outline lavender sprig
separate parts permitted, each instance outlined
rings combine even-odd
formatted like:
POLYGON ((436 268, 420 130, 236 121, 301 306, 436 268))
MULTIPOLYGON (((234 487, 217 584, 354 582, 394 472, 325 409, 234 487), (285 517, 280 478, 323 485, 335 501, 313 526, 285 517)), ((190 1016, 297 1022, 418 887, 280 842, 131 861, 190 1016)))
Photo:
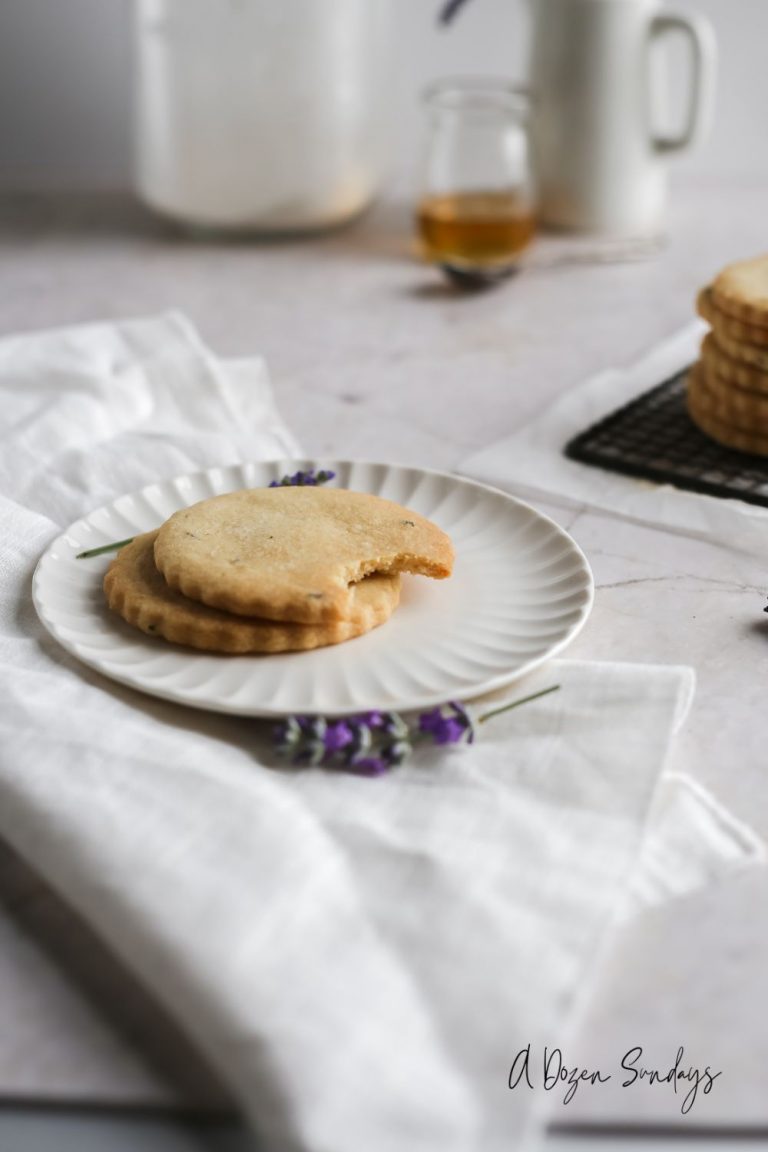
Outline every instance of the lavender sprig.
MULTIPOLYGON (((313 469, 305 472, 299 471, 292 475, 285 475, 279 480, 274 480, 267 486, 271 488, 285 486, 316 486, 324 484, 334 478, 336 474, 330 470, 321 470, 317 472, 313 469)), ((125 539, 84 551, 76 555, 75 559, 90 559, 114 551, 118 550, 132 542, 134 538, 125 539)))
POLYGON ((274 729, 274 743, 277 753, 297 765, 333 765, 363 775, 379 775, 403 761, 411 750, 411 734, 405 721, 396 713, 372 711, 336 721, 314 716, 290 716, 274 729))
MULTIPOLYGON (((403 762, 410 754, 416 744, 429 741, 438 746, 475 742, 475 725, 466 708, 459 701, 451 701, 446 704, 420 713, 412 726, 397 712, 371 711, 342 719, 333 720, 318 716, 292 715, 274 728, 274 747, 280 757, 290 760, 294 765, 337 767, 360 775, 379 776, 403 762)), ((477 724, 482 723, 495 716, 559 690, 558 684, 523 698, 511 702, 478 717, 477 724)))
POLYGON ((315 473, 314 468, 306 472, 298 471, 292 475, 285 475, 279 480, 273 480, 269 485, 270 488, 285 486, 314 486, 321 485, 334 478, 336 474, 332 471, 328 470, 321 470, 315 473))

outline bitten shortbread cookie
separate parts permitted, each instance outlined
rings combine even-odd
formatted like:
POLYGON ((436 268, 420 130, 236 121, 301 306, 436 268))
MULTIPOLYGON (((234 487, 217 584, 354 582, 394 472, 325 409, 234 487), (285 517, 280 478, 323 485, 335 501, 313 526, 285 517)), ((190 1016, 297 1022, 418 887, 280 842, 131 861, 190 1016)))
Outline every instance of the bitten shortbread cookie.
POLYGON ((454 556, 450 538, 434 524, 406 508, 373 495, 345 490, 298 486, 242 490, 206 500, 174 514, 160 529, 154 547, 155 562, 170 586, 193 599, 236 614, 305 623, 333 622, 349 617, 353 583, 372 573, 410 572, 443 579, 451 574, 454 556))
POLYGON ((702 365, 697 363, 688 374, 687 403, 689 414, 701 431, 725 446, 744 452, 759 455, 768 455, 768 435, 746 421, 742 425, 740 416, 734 421, 732 409, 726 401, 711 388, 702 365))
POLYGON ((301 624, 235 616, 189 599, 169 587, 155 566, 153 548, 158 534, 156 530, 138 537, 119 552, 106 573, 104 587, 108 605, 130 624, 151 635, 160 636, 168 641, 211 652, 238 654, 307 650, 340 643, 365 633, 387 621, 399 602, 400 575, 372 575, 351 587, 349 619, 325 624, 301 624))
POLYGON ((712 296, 714 304, 723 312, 750 325, 756 325, 768 329, 768 256, 764 255, 753 259, 733 263, 722 270, 715 279, 712 285, 712 296))

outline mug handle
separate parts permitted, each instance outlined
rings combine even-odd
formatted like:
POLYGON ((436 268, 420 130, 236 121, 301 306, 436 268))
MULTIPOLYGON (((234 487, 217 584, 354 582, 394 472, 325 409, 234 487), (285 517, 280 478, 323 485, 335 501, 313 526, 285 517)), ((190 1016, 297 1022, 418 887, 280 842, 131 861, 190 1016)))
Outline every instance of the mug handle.
POLYGON ((717 47, 715 35, 712 25, 705 17, 662 13, 651 19, 650 36, 652 40, 672 32, 682 32, 688 39, 691 49, 691 81, 686 122, 681 134, 675 137, 652 137, 652 145, 655 152, 666 154, 688 150, 706 135, 711 121, 714 102, 717 62, 717 47))

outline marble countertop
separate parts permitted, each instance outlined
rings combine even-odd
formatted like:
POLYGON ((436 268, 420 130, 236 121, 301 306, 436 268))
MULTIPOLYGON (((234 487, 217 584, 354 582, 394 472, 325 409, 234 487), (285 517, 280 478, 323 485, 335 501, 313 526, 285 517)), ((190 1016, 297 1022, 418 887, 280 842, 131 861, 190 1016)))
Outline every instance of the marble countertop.
MULTIPOLYGON (((387 201, 346 231, 311 240, 260 245, 187 238, 160 227, 124 196, 0 196, 0 334, 177 308, 186 313, 220 355, 263 353, 270 367, 279 407, 310 455, 352 455, 452 470, 472 451, 513 431, 590 373, 630 361, 691 318, 696 290, 724 263, 763 249, 766 186, 699 184, 674 189, 668 244, 651 258, 628 262, 600 261, 590 245, 543 240, 528 271, 489 293, 460 296, 413 257, 409 210, 387 201)), ((730 879, 701 894, 647 913, 622 931, 607 961, 601 992, 582 1018, 572 1051, 587 1065, 640 1044, 655 1063, 669 1066, 681 1044, 694 1060, 723 1069, 721 1081, 697 1117, 687 1122, 662 1094, 590 1094, 562 1114, 563 1131, 627 1125, 689 1131, 697 1124, 729 1132, 768 1131, 768 1043, 762 1017, 768 994, 768 874, 761 869, 730 879)), ((760 616, 768 584, 768 533, 764 557, 630 523, 597 511, 545 509, 572 532, 592 561, 598 588, 594 615, 570 652, 580 658, 692 664, 699 684, 693 712, 676 748, 677 764, 703 781, 731 810, 768 838, 768 779, 761 677, 768 668, 768 629, 760 616)), ((0 892, 0 996, 5 1007, 0 1044, 0 1097, 133 1104, 222 1106, 220 1093, 173 1036, 159 1043, 151 1012, 79 924, 13 860, 2 858, 0 892)))

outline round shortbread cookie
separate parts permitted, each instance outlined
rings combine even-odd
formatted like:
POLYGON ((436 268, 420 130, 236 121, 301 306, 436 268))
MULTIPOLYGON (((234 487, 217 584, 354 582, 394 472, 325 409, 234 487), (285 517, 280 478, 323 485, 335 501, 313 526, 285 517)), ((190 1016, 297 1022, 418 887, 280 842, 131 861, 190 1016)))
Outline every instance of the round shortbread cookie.
POLYGON ((153 550, 158 532, 154 531, 138 537, 119 552, 105 575, 104 588, 109 606, 130 624, 151 635, 160 636, 168 641, 210 652, 236 654, 271 653, 306 650, 337 644, 363 634, 384 623, 399 604, 400 575, 372 575, 352 587, 349 619, 326 624, 301 624, 235 616, 187 598, 169 587, 155 566, 153 550))
POLYGON ((712 285, 712 295, 714 304, 724 313, 749 325, 763 326, 768 333, 768 256, 764 255, 753 259, 733 263, 722 270, 715 279, 712 285))
POLYGON ((243 490, 208 499, 174 514, 159 530, 154 550, 156 564, 171 587, 191 598, 236 614, 307 623, 335 621, 349 617, 351 585, 370 573, 410 572, 440 578, 451 575, 454 552, 449 538, 434 524, 406 508, 373 495, 345 490, 298 486, 243 490))
POLYGON ((768 435, 761 432, 732 425, 727 418, 723 419, 723 406, 709 389, 705 375, 698 363, 690 370, 688 378, 687 397, 688 412, 698 428, 712 439, 727 447, 755 455, 768 455, 768 435))
POLYGON ((768 348, 734 340, 729 337, 721 331, 713 329, 713 333, 718 347, 734 361, 764 372, 768 372, 768 348))
POLYGON ((712 326, 719 343, 723 346, 726 340, 768 349, 768 328, 748 323, 727 314, 721 310, 714 300, 711 287, 707 286, 698 293, 696 304, 698 313, 712 326))
POLYGON ((744 430, 768 435, 768 396, 725 381, 705 360, 699 362, 699 372, 703 374, 706 387, 713 401, 718 407, 717 415, 727 423, 744 430))
MULTIPOLYGON (((725 382, 730 385, 768 396, 768 367, 764 372, 757 366, 736 359, 721 347, 716 337, 710 331, 704 339, 701 348, 701 357, 703 364, 725 382)), ((768 366, 768 350, 766 350, 766 363, 768 366)))

